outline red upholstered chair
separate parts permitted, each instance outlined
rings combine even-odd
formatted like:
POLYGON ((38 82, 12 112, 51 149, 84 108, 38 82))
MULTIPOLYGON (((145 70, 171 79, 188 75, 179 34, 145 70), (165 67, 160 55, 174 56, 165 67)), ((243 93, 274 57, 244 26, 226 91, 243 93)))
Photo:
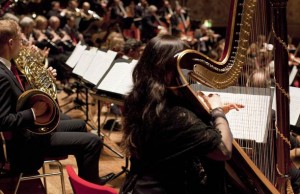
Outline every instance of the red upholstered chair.
POLYGON ((116 194, 118 193, 115 189, 111 188, 111 187, 98 185, 87 181, 79 177, 76 173, 73 167, 69 165, 66 165, 66 170, 68 174, 72 189, 73 189, 74 194, 116 194))

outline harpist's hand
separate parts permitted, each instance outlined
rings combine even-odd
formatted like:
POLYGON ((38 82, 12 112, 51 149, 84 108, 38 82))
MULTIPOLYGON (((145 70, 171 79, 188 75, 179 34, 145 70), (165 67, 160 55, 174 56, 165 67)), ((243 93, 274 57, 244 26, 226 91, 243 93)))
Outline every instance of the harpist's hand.
POLYGON ((230 110, 234 109, 238 111, 239 111, 240 108, 244 108, 245 106, 241 104, 233 103, 224 103, 222 107, 223 110, 226 115, 230 110))
POLYGON ((222 107, 223 104, 219 95, 217 94, 210 94, 206 96, 205 94, 200 91, 197 91, 198 97, 200 99, 205 103, 209 110, 216 109, 214 108, 222 107))

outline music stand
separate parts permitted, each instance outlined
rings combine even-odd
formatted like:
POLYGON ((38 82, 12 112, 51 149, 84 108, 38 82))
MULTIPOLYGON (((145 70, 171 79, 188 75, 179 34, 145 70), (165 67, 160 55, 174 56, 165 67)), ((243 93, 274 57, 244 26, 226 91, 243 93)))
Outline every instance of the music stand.
MULTIPOLYGON (((76 62, 74 67, 72 71, 73 75, 77 80, 75 83, 76 89, 76 97, 74 101, 75 106, 66 111, 65 113, 67 113, 74 109, 77 109, 82 111, 85 113, 87 122, 88 123, 88 97, 88 89, 82 82, 82 77, 85 72, 87 68, 91 63, 95 56, 97 52, 97 48, 93 47, 91 47, 91 48, 83 50, 80 55, 77 59, 78 61, 76 62), (84 90, 86 95, 85 99, 85 103, 79 98, 79 94, 83 91, 81 90, 84 90), (81 107, 86 106, 86 110, 85 110, 81 107)), ((73 57, 73 55, 70 56, 73 57)))
MULTIPOLYGON (((90 72, 90 68, 89 67, 99 63, 101 63, 102 60, 99 53, 103 52, 94 47, 89 48, 83 45, 79 44, 75 48, 69 59, 68 59, 66 63, 68 66, 73 68, 73 72, 72 70, 73 75, 77 78, 76 87, 76 98, 75 103, 80 100, 81 101, 79 98, 79 94, 84 88, 86 97, 85 99, 85 103, 79 103, 72 108, 66 111, 67 112, 71 111, 73 109, 79 109, 85 112, 86 118, 86 124, 90 126, 92 130, 96 130, 90 123, 89 125, 88 105, 89 105, 88 101, 88 97, 89 93, 88 94, 89 87, 85 85, 87 84, 84 79, 84 75, 88 77, 88 73, 86 74, 85 75, 86 71, 90 72), (86 109, 85 111, 82 109, 82 105, 86 105, 86 109)), ((123 159, 123 155, 113 149, 109 146, 103 142, 103 145, 116 154, 123 159)), ((95 67, 91 67, 92 71, 93 72, 97 72, 97 71, 102 68, 95 67)), ((103 135, 102 138, 104 137, 103 135)))
MULTIPOLYGON (((138 60, 131 60, 133 61, 122 59, 116 59, 105 74, 100 80, 97 86, 97 93, 98 103, 98 134, 101 131, 100 126, 100 101, 104 101, 112 102, 117 105, 123 106, 123 99, 125 95, 129 92, 132 87, 133 83, 132 78, 132 72, 138 60)), ((125 173, 129 172, 128 168, 129 166, 129 160, 126 156, 125 161, 125 166, 121 166, 122 170, 114 176, 114 179, 125 173)))

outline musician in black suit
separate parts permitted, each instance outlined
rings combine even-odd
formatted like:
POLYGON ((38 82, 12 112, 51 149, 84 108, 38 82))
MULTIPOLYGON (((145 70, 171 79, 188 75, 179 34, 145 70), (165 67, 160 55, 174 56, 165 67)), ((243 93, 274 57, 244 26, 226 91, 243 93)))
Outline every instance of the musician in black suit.
POLYGON ((44 101, 38 101, 33 104, 31 108, 25 108, 18 111, 16 109, 18 98, 24 91, 22 84, 18 80, 18 74, 14 73, 15 65, 11 63, 12 59, 16 58, 21 48, 22 37, 19 25, 14 20, 0 20, 0 92, 0 131, 8 132, 12 135, 8 143, 8 158, 11 165, 11 173, 27 172, 28 173, 35 172, 41 167, 46 156, 55 156, 74 155, 76 159, 79 171, 79 176, 89 181, 99 184, 104 184, 113 177, 113 174, 100 178, 98 166, 100 153, 103 145, 101 138, 96 135, 87 132, 85 124, 82 120, 64 120, 60 120, 55 131, 47 134, 39 135, 30 132, 26 129, 33 129, 40 120, 40 116, 44 113, 47 106, 44 101))
POLYGON ((147 11, 142 19, 141 26, 141 40, 145 43, 149 41, 152 38, 159 34, 166 33, 168 32, 166 28, 167 26, 165 22, 163 22, 157 13, 157 7, 154 5, 150 5, 147 9, 147 11))
POLYGON ((225 114, 232 109, 240 109, 243 105, 232 104, 224 105, 217 94, 205 96, 199 92, 199 98, 203 98, 204 102, 211 108, 211 119, 198 112, 201 107, 188 101, 184 96, 189 91, 181 92, 184 85, 178 82, 179 78, 177 72, 175 55, 179 52, 190 47, 185 42, 170 35, 162 35, 151 39, 146 46, 144 51, 133 71, 133 86, 124 103, 124 141, 126 152, 131 160, 131 167, 130 172, 121 189, 121 193, 125 194, 134 193, 186 193, 190 194, 209 193, 224 193, 224 161, 231 157, 232 145, 233 138, 225 114))

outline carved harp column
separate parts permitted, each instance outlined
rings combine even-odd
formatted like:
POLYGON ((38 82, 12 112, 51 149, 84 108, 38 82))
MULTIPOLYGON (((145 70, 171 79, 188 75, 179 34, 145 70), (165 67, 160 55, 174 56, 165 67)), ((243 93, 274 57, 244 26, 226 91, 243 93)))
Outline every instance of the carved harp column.
POLYGON ((274 39, 275 53, 274 52, 275 58, 275 69, 276 91, 276 121, 277 143, 277 166, 278 176, 277 189, 282 193, 286 193, 286 182, 288 178, 288 171, 290 167, 290 153, 289 130, 290 123, 289 100, 289 86, 288 79, 289 75, 288 68, 288 59, 287 36, 287 31, 286 10, 287 0, 271 0, 271 3, 273 14, 272 30, 274 39))

